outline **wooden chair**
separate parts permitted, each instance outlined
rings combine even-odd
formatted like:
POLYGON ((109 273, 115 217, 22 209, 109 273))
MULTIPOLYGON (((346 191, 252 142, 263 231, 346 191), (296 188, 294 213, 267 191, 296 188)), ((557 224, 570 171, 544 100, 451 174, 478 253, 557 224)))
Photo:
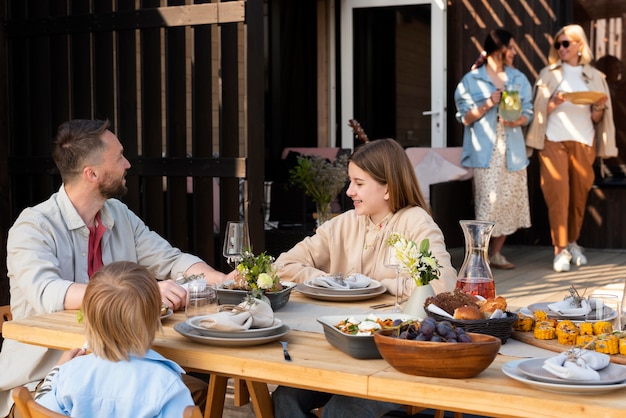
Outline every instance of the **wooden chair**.
POLYGON ((1 349, 3 340, 2 336, 2 327, 4 322, 12 319, 12 313, 11 315, 10 305, 2 305, 4 306, 0 306, 0 347, 1 349))
POLYGON ((23 386, 13 389, 12 394, 16 406, 23 418, 67 418, 67 416, 52 411, 37 403, 33 398, 28 388, 23 386))
POLYGON ((11 308, 10 310, 10 305, 2 305, 4 306, 0 306, 0 336, 2 333, 2 326, 5 321, 8 321, 12 319, 11 308))
MULTIPOLYGON (((37 403, 33 398, 28 388, 21 386, 13 390, 12 395, 16 405, 23 418, 67 418, 67 416, 52 411, 37 403)), ((198 406, 189 406, 184 409, 183 418, 202 418, 202 414, 198 406)))

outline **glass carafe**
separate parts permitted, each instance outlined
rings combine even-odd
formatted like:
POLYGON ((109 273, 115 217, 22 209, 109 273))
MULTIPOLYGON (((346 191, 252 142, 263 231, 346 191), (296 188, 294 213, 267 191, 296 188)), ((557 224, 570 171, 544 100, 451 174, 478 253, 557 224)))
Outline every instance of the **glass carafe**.
POLYGON ((502 94, 499 106, 499 115, 503 120, 512 122, 517 121, 520 117, 522 112, 521 103, 519 92, 519 84, 507 84, 502 94))
POLYGON ((460 289, 465 293, 473 295, 479 295, 485 298, 491 298, 495 297, 495 285, 492 272, 488 260, 488 251, 490 239, 495 223, 486 221, 466 220, 459 221, 464 234, 465 242, 465 259, 459 272, 456 287, 460 289))

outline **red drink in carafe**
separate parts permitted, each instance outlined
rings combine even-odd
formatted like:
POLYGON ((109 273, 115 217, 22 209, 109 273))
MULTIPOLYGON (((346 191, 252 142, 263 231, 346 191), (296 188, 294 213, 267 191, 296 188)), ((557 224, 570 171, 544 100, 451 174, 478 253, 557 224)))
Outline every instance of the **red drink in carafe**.
POLYGON ((457 280, 456 287, 457 289, 461 289, 464 293, 472 295, 480 295, 486 299, 491 298, 495 298, 495 285, 493 279, 483 278, 460 278, 457 280))

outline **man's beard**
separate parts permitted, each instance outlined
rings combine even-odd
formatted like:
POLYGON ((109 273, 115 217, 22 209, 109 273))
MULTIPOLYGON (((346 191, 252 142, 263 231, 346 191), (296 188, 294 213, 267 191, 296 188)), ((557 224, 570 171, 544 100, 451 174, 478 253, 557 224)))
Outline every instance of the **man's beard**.
POLYGON ((107 176, 104 182, 99 184, 99 190, 102 197, 106 199, 113 198, 120 198, 124 196, 128 191, 127 187, 123 184, 123 178, 118 180, 114 180, 107 176))

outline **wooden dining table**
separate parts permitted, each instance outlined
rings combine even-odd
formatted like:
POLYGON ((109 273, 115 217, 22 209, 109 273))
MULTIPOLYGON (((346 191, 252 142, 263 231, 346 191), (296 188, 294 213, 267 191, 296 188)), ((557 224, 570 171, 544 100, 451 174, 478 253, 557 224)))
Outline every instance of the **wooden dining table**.
MULTIPOLYGON (((461 412, 494 417, 623 417, 626 413, 626 388, 591 396, 571 395, 544 392, 507 377, 502 370, 503 364, 518 358, 499 354, 487 369, 474 378, 453 379, 413 376, 396 371, 384 359, 356 359, 328 344, 321 327, 315 330, 300 330, 294 327, 280 340, 287 341, 292 361, 285 361, 280 341, 250 347, 223 347, 194 342, 177 332, 173 325, 185 320, 184 313, 176 311, 171 317, 163 319, 163 332, 156 337, 152 347, 164 356, 173 360, 189 371, 196 371, 209 374, 209 394, 205 417, 222 417, 227 380, 232 377, 238 382, 244 382, 257 417, 274 417, 268 384, 283 385, 441 410, 461 412)), ((64 311, 11 321, 4 324, 3 337, 23 342, 58 349, 68 349, 83 346, 85 338, 82 325, 77 322, 76 311, 64 311)), ((361 313, 367 309, 383 316, 387 308, 377 309, 368 308, 375 304, 393 302, 393 298, 385 294, 369 300, 344 302, 311 299, 294 290, 287 305, 296 303, 301 312, 311 309, 311 326, 321 311, 329 315, 348 312, 352 309, 361 313)))

